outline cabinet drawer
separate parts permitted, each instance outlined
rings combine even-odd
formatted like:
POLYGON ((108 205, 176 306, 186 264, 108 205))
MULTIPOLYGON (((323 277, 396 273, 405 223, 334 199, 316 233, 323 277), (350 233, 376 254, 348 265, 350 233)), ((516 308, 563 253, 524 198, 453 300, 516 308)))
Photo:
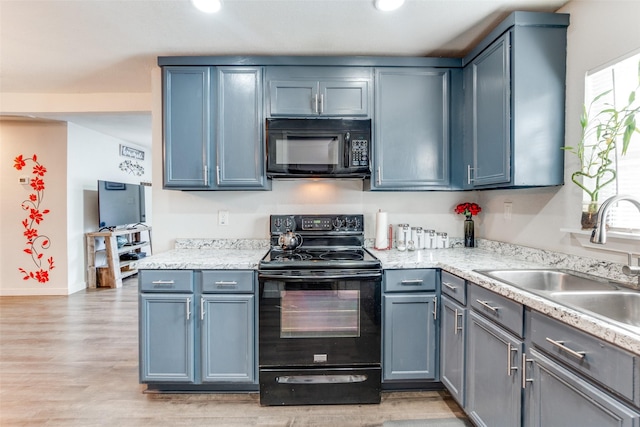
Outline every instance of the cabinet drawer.
POLYGON ((190 270, 141 270, 139 273, 139 287, 142 292, 193 292, 193 272, 190 270))
POLYGON ((441 293, 449 296, 463 305, 466 305, 467 300, 466 297, 466 284, 465 280, 459 277, 445 271, 441 271, 441 293))
POLYGON ((523 336, 523 306, 520 304, 474 284, 469 287, 469 293, 470 305, 478 312, 521 337, 523 336))
POLYGON ((399 270, 385 270, 384 291, 387 292, 404 292, 427 291, 435 291, 437 286, 436 277, 437 277, 435 269, 401 269, 399 270))
POLYGON ((202 271, 202 292, 205 293, 254 293, 254 270, 211 270, 209 271, 202 271))
POLYGON ((530 316, 528 336, 530 336, 531 344, 558 360, 585 375, 614 390, 624 397, 638 405, 640 400, 638 395, 639 377, 638 357, 615 346, 540 313, 532 311, 528 316, 530 316))

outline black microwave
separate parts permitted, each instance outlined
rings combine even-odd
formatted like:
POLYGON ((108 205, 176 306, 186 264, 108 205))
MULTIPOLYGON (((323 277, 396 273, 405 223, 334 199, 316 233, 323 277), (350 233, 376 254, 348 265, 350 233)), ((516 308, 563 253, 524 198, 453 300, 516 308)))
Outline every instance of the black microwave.
POLYGON ((277 178, 328 178, 364 178, 370 176, 371 120, 356 119, 352 120, 338 119, 266 119, 267 176, 277 178))

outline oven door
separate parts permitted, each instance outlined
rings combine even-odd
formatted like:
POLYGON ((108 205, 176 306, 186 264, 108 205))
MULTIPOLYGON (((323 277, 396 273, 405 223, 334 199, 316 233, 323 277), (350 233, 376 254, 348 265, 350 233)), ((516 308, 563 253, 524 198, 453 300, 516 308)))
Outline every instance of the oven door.
POLYGON ((259 368, 341 367, 380 366, 381 306, 380 296, 381 276, 380 271, 356 274, 352 277, 336 276, 329 272, 264 272, 260 274, 259 329, 259 368))

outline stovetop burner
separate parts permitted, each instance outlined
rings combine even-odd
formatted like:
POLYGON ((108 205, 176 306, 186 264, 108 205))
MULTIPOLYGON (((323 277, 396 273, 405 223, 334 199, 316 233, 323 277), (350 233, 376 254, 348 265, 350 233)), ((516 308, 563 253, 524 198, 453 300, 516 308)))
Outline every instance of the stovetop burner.
POLYGON ((364 219, 362 215, 272 215, 270 219, 271 249, 260 262, 259 268, 263 270, 268 269, 312 269, 361 268, 365 269, 380 268, 380 261, 363 247, 364 239, 364 219), (287 231, 302 235, 303 244, 294 250, 283 250, 278 244, 279 236, 287 231))

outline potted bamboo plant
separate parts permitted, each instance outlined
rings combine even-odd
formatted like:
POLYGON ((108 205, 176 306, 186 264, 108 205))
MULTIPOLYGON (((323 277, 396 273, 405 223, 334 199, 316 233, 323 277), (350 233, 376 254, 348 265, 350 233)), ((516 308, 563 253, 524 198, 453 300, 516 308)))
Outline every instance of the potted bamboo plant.
POLYGON ((584 104, 580 122, 582 132, 580 142, 575 146, 567 146, 563 148, 579 157, 580 169, 572 173, 571 180, 586 193, 588 201, 584 203, 581 221, 583 229, 593 228, 596 218, 600 203, 599 196, 602 189, 616 180, 617 174, 616 156, 617 144, 622 143, 621 155, 626 154, 632 135, 640 130, 637 125, 636 117, 640 110, 640 104, 636 101, 640 86, 640 61, 638 67, 638 85, 629 95, 626 103, 623 107, 617 108, 609 102, 602 103, 600 100, 611 93, 610 89, 595 97, 588 107, 584 104))

